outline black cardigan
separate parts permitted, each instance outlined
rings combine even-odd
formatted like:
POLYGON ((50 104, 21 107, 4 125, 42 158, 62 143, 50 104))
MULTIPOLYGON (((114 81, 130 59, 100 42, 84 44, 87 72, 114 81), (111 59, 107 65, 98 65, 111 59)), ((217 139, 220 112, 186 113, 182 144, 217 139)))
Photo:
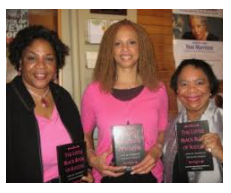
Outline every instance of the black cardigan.
MULTIPOLYGON (((22 78, 19 76, 6 86, 6 182, 43 182, 43 170, 41 154, 40 135, 37 121, 34 112, 35 103, 23 83, 22 78)), ((50 89, 56 106, 62 121, 73 142, 79 141, 84 139, 80 116, 77 107, 69 94, 66 90, 54 83, 50 83, 50 89)))

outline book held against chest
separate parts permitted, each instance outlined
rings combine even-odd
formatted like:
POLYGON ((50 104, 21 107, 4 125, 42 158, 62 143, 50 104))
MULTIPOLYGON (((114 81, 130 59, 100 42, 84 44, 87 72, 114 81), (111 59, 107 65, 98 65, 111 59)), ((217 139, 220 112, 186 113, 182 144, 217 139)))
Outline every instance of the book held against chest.
POLYGON ((60 182, 63 183, 76 183, 81 182, 81 178, 85 175, 87 174, 87 163, 85 147, 85 143, 86 142, 82 141, 81 142, 75 143, 66 144, 66 145, 57 146, 58 170, 59 168, 60 182))
POLYGON ((205 119, 205 121, 198 121, 182 123, 178 123, 176 126, 176 130, 178 146, 178 153, 180 165, 181 169, 188 171, 200 171, 213 170, 213 165, 212 154, 206 151, 203 146, 202 142, 200 141, 200 137, 209 131, 209 128, 208 123, 205 119))
POLYGON ((135 165, 141 161, 144 157, 145 156, 144 145, 143 128, 141 124, 135 124, 131 125, 125 125, 113 126, 112 129, 113 150, 113 151, 115 163, 116 166, 127 166, 126 170, 129 171, 131 170, 131 166, 135 165))

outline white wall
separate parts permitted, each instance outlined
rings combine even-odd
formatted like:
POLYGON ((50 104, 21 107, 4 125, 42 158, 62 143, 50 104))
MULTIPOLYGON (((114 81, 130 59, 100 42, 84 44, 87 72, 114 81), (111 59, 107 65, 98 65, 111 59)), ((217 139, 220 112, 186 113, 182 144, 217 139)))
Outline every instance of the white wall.
POLYGON ((60 74, 61 85, 68 90, 73 97, 75 101, 79 108, 80 108, 81 97, 87 85, 91 82, 93 69, 86 68, 86 51, 98 51, 99 47, 99 44, 92 44, 86 43, 87 23, 87 19, 91 19, 95 18, 102 19, 116 19, 120 20, 126 18, 136 22, 137 20, 137 10, 127 10, 127 16, 114 15, 102 14, 91 14, 89 9, 76 9, 74 10, 61 10, 61 33, 62 39, 70 48, 70 56, 66 59, 66 64, 60 74))

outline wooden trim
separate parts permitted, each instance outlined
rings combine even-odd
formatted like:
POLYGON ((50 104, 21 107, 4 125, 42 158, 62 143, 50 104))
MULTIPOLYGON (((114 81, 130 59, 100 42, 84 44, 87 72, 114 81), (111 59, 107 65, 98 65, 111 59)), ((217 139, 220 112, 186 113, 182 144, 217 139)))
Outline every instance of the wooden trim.
POLYGON ((140 15, 147 15, 152 16, 167 17, 172 17, 172 9, 138 9, 138 10, 137 14, 140 15))
POLYGON ((146 16, 140 15, 138 18, 138 23, 141 24, 153 25, 164 26, 168 26, 172 27, 172 20, 171 20, 168 18, 153 16, 146 16))
POLYGON ((57 32, 60 38, 62 37, 62 20, 61 19, 62 15, 62 11, 63 10, 59 9, 57 11, 57 32))

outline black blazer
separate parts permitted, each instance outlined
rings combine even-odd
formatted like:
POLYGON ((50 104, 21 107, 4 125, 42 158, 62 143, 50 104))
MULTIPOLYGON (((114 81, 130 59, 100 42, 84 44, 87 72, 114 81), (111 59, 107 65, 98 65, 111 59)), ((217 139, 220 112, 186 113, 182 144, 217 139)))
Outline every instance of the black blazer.
MULTIPOLYGON (((23 83, 21 76, 17 76, 11 83, 6 84, 6 182, 43 182, 43 168, 41 154, 41 150, 40 137, 38 125, 34 112, 35 103, 23 83)), ((73 142, 79 141, 84 139, 81 121, 78 109, 70 95, 65 89, 53 83, 50 83, 50 89, 52 94, 58 111, 62 121, 73 142)))

